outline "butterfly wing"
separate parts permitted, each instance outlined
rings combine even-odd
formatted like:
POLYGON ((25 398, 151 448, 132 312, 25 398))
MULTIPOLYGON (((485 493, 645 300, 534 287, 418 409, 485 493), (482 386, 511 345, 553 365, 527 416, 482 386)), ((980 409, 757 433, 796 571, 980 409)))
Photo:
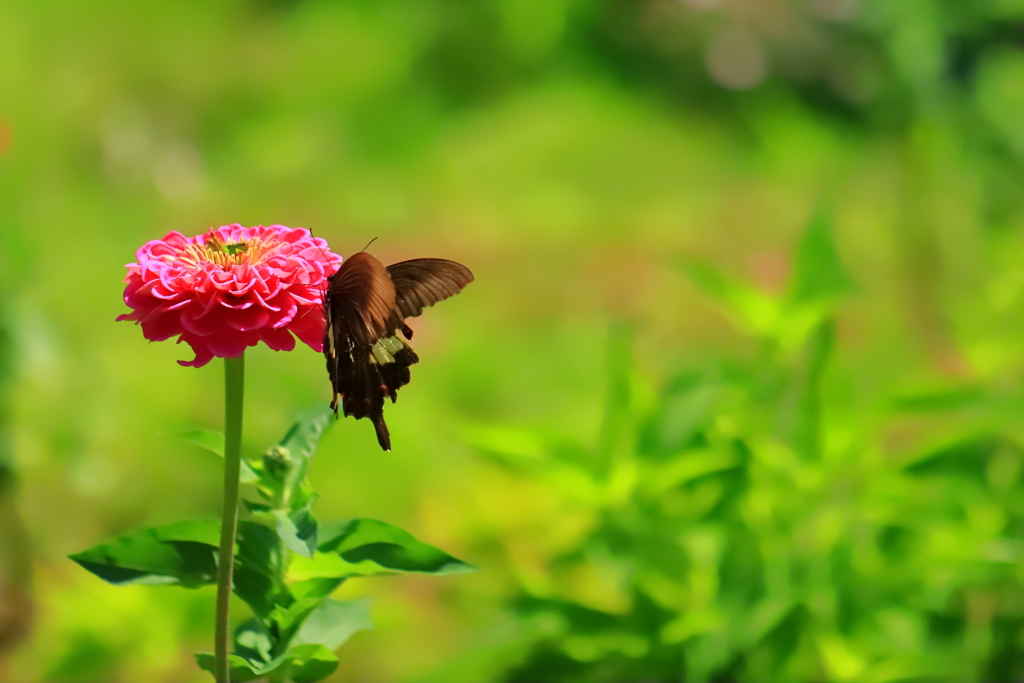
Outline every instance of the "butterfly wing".
POLYGON ((388 389, 373 351, 375 346, 387 330, 387 322, 395 306, 395 289, 387 271, 377 259, 368 253, 362 252, 349 257, 331 278, 325 301, 327 322, 324 341, 324 351, 333 392, 331 407, 337 412, 340 396, 344 415, 359 418, 368 417, 373 421, 381 448, 390 451, 390 441, 383 415, 383 398, 388 389))
POLYGON ((389 274, 380 261, 368 253, 360 252, 349 258, 331 278, 326 305, 328 314, 337 324, 342 323, 354 343, 369 349, 385 332, 388 319, 396 304, 396 290, 389 274))
MULTIPOLYGON (((392 329, 401 329, 404 325, 404 319, 419 316, 423 309, 458 293, 474 279, 470 270, 457 262, 441 259, 426 258, 406 261, 387 266, 387 270, 394 284, 396 293, 396 307, 387 324, 392 329)), ((411 340, 411 333, 402 332, 411 340)))
POLYGON ((410 367, 420 359, 408 343, 414 333, 405 323, 406 318, 420 315, 423 309, 456 294, 473 279, 472 273, 462 264, 440 259, 418 259, 395 264, 385 269, 377 259, 363 252, 349 258, 332 278, 325 304, 328 322, 324 342, 324 350, 334 392, 332 407, 337 412, 339 394, 344 414, 358 418, 369 417, 375 425, 378 440, 383 450, 390 450, 390 438, 383 416, 384 395, 396 402, 398 389, 410 382, 410 367))
POLYGON ((390 315, 387 324, 387 334, 374 351, 384 351, 380 368, 387 392, 393 403, 397 400, 397 391, 411 380, 410 367, 420 359, 408 342, 413 336, 413 332, 405 322, 406 318, 419 316, 425 308, 456 294, 473 279, 473 275, 464 265, 448 260, 427 258, 401 262, 386 267, 396 290, 395 306, 390 315), (400 330, 402 335, 396 333, 400 330))

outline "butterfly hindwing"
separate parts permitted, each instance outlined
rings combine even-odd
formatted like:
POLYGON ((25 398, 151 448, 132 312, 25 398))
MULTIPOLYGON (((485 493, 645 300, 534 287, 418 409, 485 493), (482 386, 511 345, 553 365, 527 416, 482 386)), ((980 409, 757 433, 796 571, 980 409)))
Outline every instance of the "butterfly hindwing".
POLYGON ((384 450, 390 450, 390 437, 382 414, 385 395, 397 401, 397 391, 411 380, 410 367, 420 359, 408 342, 412 337, 412 331, 405 322, 406 318, 420 315, 423 309, 457 293, 473 279, 471 272, 461 264, 440 259, 419 259, 398 263, 386 268, 373 256, 361 251, 349 258, 331 278, 325 301, 327 324, 324 339, 324 351, 334 394, 331 406, 337 414, 339 399, 345 416, 370 418, 374 423, 379 443, 384 450))
POLYGON ((394 404, 397 400, 397 393, 400 388, 408 384, 411 380, 411 365, 415 364, 420 358, 409 348, 410 357, 401 359, 396 359, 395 363, 381 367, 381 374, 389 397, 394 404))

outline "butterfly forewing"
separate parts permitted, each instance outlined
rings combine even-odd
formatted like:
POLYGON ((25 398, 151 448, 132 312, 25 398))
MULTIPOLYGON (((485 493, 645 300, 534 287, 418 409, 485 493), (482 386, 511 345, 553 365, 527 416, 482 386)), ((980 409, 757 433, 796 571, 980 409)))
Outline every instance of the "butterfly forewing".
POLYGON ((395 287, 389 274, 381 262, 368 253, 361 252, 350 257, 332 277, 327 297, 326 307, 331 318, 345 326, 355 343, 370 348, 386 331, 387 321, 395 307, 396 299, 395 287))
POLYGON ((396 304, 395 311, 388 324, 389 328, 400 329, 401 325, 395 325, 395 320, 419 316, 423 309, 458 293, 468 284, 473 281, 473 276, 469 269, 457 262, 441 259, 426 258, 406 261, 387 266, 396 290, 396 304))

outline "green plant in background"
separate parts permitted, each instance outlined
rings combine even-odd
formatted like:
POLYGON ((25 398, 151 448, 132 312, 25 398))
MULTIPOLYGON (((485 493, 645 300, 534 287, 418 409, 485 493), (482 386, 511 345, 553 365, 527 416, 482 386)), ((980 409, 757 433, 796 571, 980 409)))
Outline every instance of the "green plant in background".
MULTIPOLYGON (((231 681, 241 682, 264 678, 270 681, 304 683, 320 680, 334 671, 339 662, 332 652, 359 630, 370 628, 369 600, 337 601, 329 597, 346 579, 391 574, 416 573, 437 576, 473 571, 470 566, 384 522, 370 519, 353 519, 320 524, 310 510, 316 496, 305 473, 325 430, 334 420, 333 412, 325 409, 296 422, 281 441, 260 458, 243 461, 241 482, 252 485, 258 500, 243 500, 249 517, 239 523, 233 591, 252 609, 254 617, 243 623, 234 633, 234 654, 230 655, 231 681)), ((140 584, 171 585, 194 589, 216 583, 220 519, 181 522, 134 532, 71 556, 79 565, 114 585, 140 584)), ((184 435, 186 439, 223 456, 224 437, 218 433, 199 431, 184 435)), ((200 667, 213 672, 216 658, 210 653, 195 655, 200 667)))
POLYGON ((631 680, 704 682, 711 681, 1009 681, 1024 673, 1018 653, 1022 635, 1019 531, 1024 527, 1020 442, 1013 429, 963 422, 962 408, 981 400, 977 392, 942 390, 877 405, 885 379, 846 374, 835 351, 843 330, 839 302, 855 288, 836 254, 826 216, 819 216, 806 232, 795 255, 789 285, 782 295, 769 295, 701 265, 685 268, 724 312, 756 339, 751 358, 680 373, 657 393, 633 370, 629 328, 616 328, 611 336, 610 396, 600 437, 595 445, 492 426, 468 429, 468 437, 496 462, 561 493, 564 517, 581 519, 582 535, 569 551, 553 555, 544 569, 520 576, 520 593, 511 606, 522 616, 523 651, 503 680, 603 683, 631 680), (911 407, 955 426, 938 441, 932 424, 916 440, 907 419, 911 407))

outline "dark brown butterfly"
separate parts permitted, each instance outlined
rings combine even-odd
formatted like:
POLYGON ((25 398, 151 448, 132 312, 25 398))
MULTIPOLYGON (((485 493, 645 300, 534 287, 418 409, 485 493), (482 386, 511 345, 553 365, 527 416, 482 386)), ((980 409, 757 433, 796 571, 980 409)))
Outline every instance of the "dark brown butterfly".
POLYGON ((456 262, 439 259, 418 259, 396 263, 385 268, 375 257, 364 251, 348 258, 329 279, 324 303, 327 322, 323 347, 333 391, 332 408, 338 413, 339 398, 345 416, 370 419, 374 423, 379 444, 385 450, 390 451, 390 437, 383 415, 384 397, 389 396, 394 404, 398 389, 410 382, 410 367, 420 359, 408 343, 414 335, 404 320, 420 315, 425 308, 454 295, 474 279, 468 268, 456 262))

